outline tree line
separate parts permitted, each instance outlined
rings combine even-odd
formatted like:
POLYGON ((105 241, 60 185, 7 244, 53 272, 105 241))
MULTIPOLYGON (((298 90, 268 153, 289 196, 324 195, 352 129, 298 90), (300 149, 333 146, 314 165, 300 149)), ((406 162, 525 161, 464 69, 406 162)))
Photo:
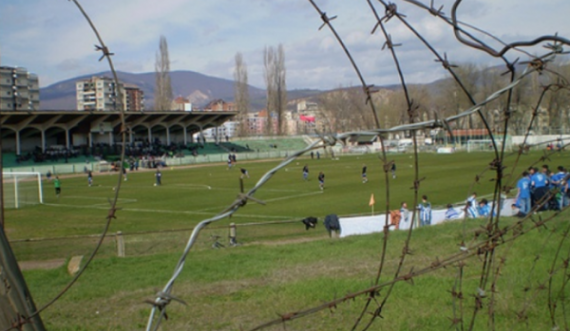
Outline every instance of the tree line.
MULTIPOLYGON (((483 101, 487 96, 509 84, 510 77, 502 74, 504 68, 496 67, 488 67, 472 63, 464 63, 453 68, 460 83, 450 77, 430 84, 411 84, 407 87, 415 105, 411 110, 412 120, 402 89, 378 89, 369 101, 374 103, 382 127, 386 128, 408 123, 443 118, 458 114, 468 109, 475 103, 483 101)), ((570 95, 567 88, 568 82, 566 78, 570 75, 570 64, 561 62, 548 63, 548 68, 523 80, 513 90, 512 97, 506 95, 489 103, 481 109, 493 133, 502 133, 507 129, 513 134, 524 134, 527 130, 534 113, 540 114, 541 120, 534 122, 534 129, 540 131, 546 128, 566 132, 570 126, 570 95), (505 118, 509 116, 509 128, 504 128, 505 118)), ((373 115, 367 102, 366 95, 360 87, 346 87, 340 86, 335 90, 322 93, 311 100, 318 104, 316 115, 321 125, 320 129, 331 133, 373 129, 373 115)), ((266 46, 263 51, 264 77, 266 92, 266 103, 267 119, 263 133, 280 135, 288 133, 285 115, 288 106, 286 77, 285 52, 282 44, 276 47, 266 46)), ((234 100, 238 114, 236 119, 239 123, 239 135, 247 135, 249 131, 247 118, 251 108, 250 103, 247 64, 239 51, 235 56, 234 83, 234 100)), ((156 75, 155 110, 170 110, 173 95, 169 72, 170 64, 166 38, 161 35, 155 65, 156 75)), ((485 127, 479 115, 475 114, 461 119, 450 125, 456 129, 481 129, 485 127)), ((521 66, 519 72, 523 71, 521 66)))

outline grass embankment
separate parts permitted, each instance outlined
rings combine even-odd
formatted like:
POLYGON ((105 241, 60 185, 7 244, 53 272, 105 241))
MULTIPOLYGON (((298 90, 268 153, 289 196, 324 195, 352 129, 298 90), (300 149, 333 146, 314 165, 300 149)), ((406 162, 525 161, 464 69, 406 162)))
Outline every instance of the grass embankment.
MULTIPOLYGON (((246 329, 286 313, 314 306, 369 287, 372 283, 377 271, 382 240, 380 234, 284 245, 266 245, 258 244, 218 250, 205 250, 191 255, 184 272, 174 287, 173 294, 187 302, 188 306, 172 303, 168 309, 170 319, 163 324, 166 330, 233 330, 246 329)), ((142 301, 152 297, 170 276, 179 255, 174 253, 139 257, 97 259, 71 292, 42 316, 52 330, 140 330, 146 322, 150 307, 142 301)), ((517 318, 516 313, 525 309, 528 313, 529 329, 550 329, 547 306, 548 290, 539 290, 537 286, 548 282, 548 271, 561 238, 560 230, 551 236, 550 231, 541 230, 524 235, 511 246, 503 246, 497 250, 497 257, 507 257, 496 287, 496 330, 526 329, 525 323, 517 318), (535 266, 535 256, 540 256, 535 266)), ((375 327, 384 330, 443 330, 450 328, 453 309, 451 290, 455 284, 458 270, 454 265, 413 279, 413 283, 398 283, 375 327)), ((406 260, 403 271, 418 270, 459 251, 463 227, 460 222, 415 230, 410 247, 413 253, 406 260)), ((286 330, 348 330, 365 302, 362 297, 289 324, 286 330)), ((37 303, 46 302, 70 279, 62 268, 57 270, 25 272, 26 277, 37 303)), ((463 302, 466 322, 471 318, 480 277, 482 264, 479 256, 467 260, 463 278, 463 302)), ((399 232, 390 235, 383 281, 389 280, 394 273, 407 233, 399 232)), ((486 329, 488 297, 476 323, 476 330, 486 329)), ((553 286, 555 296, 560 295, 562 270, 555 274, 553 286)), ((473 230, 484 222, 470 220, 468 237, 473 244, 473 230)), ((560 219, 550 225, 549 230, 567 225, 560 219)), ((563 252, 567 253, 570 248, 568 239, 563 246, 563 252)), ((567 308, 559 306, 558 320, 564 312, 567 308)))

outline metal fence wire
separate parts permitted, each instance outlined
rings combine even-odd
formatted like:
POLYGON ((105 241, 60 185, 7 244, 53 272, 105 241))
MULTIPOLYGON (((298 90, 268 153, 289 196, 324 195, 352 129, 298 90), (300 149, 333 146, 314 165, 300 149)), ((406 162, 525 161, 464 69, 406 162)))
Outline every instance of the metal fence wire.
MULTIPOLYGON (((249 191, 240 193, 234 202, 216 216, 202 221, 192 230, 172 275, 153 299, 145 330, 158 330, 171 303, 179 303, 174 286, 185 267, 192 271, 192 265, 186 261, 192 249, 196 249, 199 234, 216 222, 228 217, 246 205, 249 199, 263 204, 254 196, 273 175, 304 154, 316 149, 328 148, 351 137, 362 135, 378 135, 383 139, 389 133, 408 132, 413 141, 414 179, 412 187, 414 194, 413 206, 418 205, 423 180, 420 176, 421 165, 417 141, 418 132, 438 128, 451 133, 453 125, 464 119, 477 118, 488 132, 493 149, 488 167, 481 172, 493 172, 495 186, 492 200, 498 203, 500 195, 513 189, 515 177, 505 169, 503 162, 506 155, 504 148, 511 123, 516 116, 514 94, 523 83, 540 74, 545 82, 525 121, 525 141, 518 146, 516 165, 520 156, 529 149, 528 138, 532 133, 547 94, 567 92, 568 82, 551 65, 554 60, 564 56, 570 40, 555 34, 506 43, 483 29, 460 21, 458 13, 463 1, 455 0, 447 15, 433 0, 428 4, 413 0, 404 0, 391 2, 366 0, 370 15, 377 21, 373 27, 362 27, 383 39, 377 46, 391 57, 399 77, 404 100, 401 114, 405 121, 394 127, 381 127, 379 117, 383 110, 373 102, 374 87, 365 80, 367 73, 360 69, 349 48, 334 25, 335 16, 330 16, 314 0, 308 0, 308 5, 315 9, 315 22, 319 17, 322 21, 321 29, 326 28, 336 39, 359 78, 364 94, 374 118, 375 129, 363 131, 338 133, 323 132, 318 140, 303 149, 289 155, 277 166, 267 171, 249 191), (439 66, 453 78, 461 95, 470 103, 469 107, 450 116, 444 116, 436 112, 427 120, 419 114, 420 103, 412 98, 403 68, 407 63, 399 58, 399 47, 406 47, 392 37, 391 31, 402 27, 409 31, 435 59, 434 65, 439 66), (458 66, 443 52, 438 51, 431 41, 431 35, 421 32, 400 8, 403 4, 410 5, 432 18, 442 22, 453 32, 455 42, 502 62, 507 82, 484 96, 476 96, 474 91, 458 73, 458 66), (484 109, 495 100, 502 103, 500 118, 501 135, 497 136, 484 109), (500 47, 493 47, 484 41, 491 37, 500 47), (512 60, 513 55, 524 58, 512 60)), ((485 318, 487 329, 494 330, 497 298, 495 289, 505 267, 509 250, 518 239, 529 233, 546 227, 560 214, 567 211, 567 207, 543 217, 531 213, 509 225, 501 223, 500 209, 486 220, 486 225, 477 232, 477 240, 472 240, 471 234, 463 233, 456 250, 443 257, 432 257, 428 263, 404 271, 405 263, 414 249, 414 225, 409 229, 399 257, 395 273, 386 275, 387 247, 390 237, 388 220, 384 226, 376 276, 370 286, 309 308, 282 313, 276 318, 248 328, 252 330, 267 329, 307 317, 321 311, 335 308, 340 311, 344 304, 360 297, 362 303, 353 313, 351 330, 368 330, 382 325, 382 319, 393 295, 395 285, 403 282, 412 284, 415 279, 448 267, 453 267, 456 275, 449 291, 440 295, 450 297, 453 307, 452 316, 448 316, 451 330, 473 330, 478 319, 485 318), (474 288, 466 286, 465 274, 474 270, 478 285, 474 288)), ((539 284, 529 284, 520 310, 516 312, 515 325, 524 328, 530 317, 528 308, 537 292, 547 289, 549 317, 553 330, 570 329, 565 295, 570 277, 567 246, 570 224, 564 224, 551 239, 560 242, 555 256, 537 256, 536 260, 549 259, 550 267, 543 272, 543 281, 539 284)), ((386 216, 390 203, 390 171, 391 163, 383 146, 378 158, 383 165, 386 185, 386 216)), ((110 60, 110 53, 101 40, 99 50, 110 60)), ((115 200, 107 216, 109 223, 115 216, 115 200)), ((544 154, 536 163, 542 162, 558 151, 553 150, 544 154)), ((416 224, 418 216, 415 211, 412 215, 412 224, 416 224)), ((536 208, 548 203, 546 198, 538 202, 536 208)), ((24 316, 21 325, 30 320, 30 316, 24 316)), ((481 177, 476 173, 474 183, 481 177)), ((72 1, 80 8, 78 1, 72 1)))

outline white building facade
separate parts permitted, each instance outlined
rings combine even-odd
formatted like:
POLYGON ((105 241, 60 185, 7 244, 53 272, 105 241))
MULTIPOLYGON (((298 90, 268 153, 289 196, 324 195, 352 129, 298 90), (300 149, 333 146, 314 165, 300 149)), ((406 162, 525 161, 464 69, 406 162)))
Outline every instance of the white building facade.
POLYGON ((0 66, 0 111, 19 111, 23 110, 27 111, 32 110, 38 110, 40 105, 39 84, 39 80, 37 75, 28 72, 27 69, 19 67, 12 67, 0 66))

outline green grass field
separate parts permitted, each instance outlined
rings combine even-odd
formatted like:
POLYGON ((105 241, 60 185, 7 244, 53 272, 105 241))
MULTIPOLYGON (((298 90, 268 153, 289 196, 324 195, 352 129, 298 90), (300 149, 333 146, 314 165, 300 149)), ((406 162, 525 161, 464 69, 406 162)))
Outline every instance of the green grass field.
MULTIPOLYGON (((330 241, 321 222, 315 230, 306 231, 300 222, 281 224, 238 227, 239 247, 213 250, 210 235, 219 235, 225 245, 229 222, 243 224, 295 220, 314 215, 321 221, 326 214, 351 215, 370 214, 369 200, 372 192, 376 200, 375 213, 385 210, 386 185, 380 161, 376 155, 341 156, 339 160, 302 158, 281 171, 254 195, 268 205, 249 203, 232 217, 211 225, 201 237, 172 293, 187 302, 188 306, 173 304, 168 308, 170 319, 163 324, 163 330, 234 330, 247 329, 285 313, 314 306, 370 286, 377 271, 382 239, 381 233, 330 241), (319 171, 326 173, 326 189, 321 193, 316 178, 319 171), (367 164, 369 183, 362 184, 360 176, 362 164, 367 164), (305 163, 310 167, 310 181, 303 181, 301 170, 305 163)), ((144 328, 151 307, 142 301, 151 298, 169 279, 193 226, 225 209, 239 193, 239 169, 228 170, 224 164, 199 167, 163 170, 162 186, 154 187, 154 172, 131 173, 121 186, 118 217, 111 225, 111 234, 121 230, 125 235, 127 258, 117 258, 114 239, 107 240, 98 257, 71 291, 42 315, 50 330, 132 330, 144 328)), ((62 196, 57 200, 50 183, 44 183, 45 205, 6 211, 6 230, 18 260, 39 261, 89 254, 95 243, 95 238, 68 238, 101 233, 117 176, 95 175, 93 187, 88 187, 86 176, 62 177, 62 196), (66 239, 19 242, 26 238, 62 238, 66 239)), ((500 299, 497 303, 496 330, 550 329, 545 292, 523 290, 529 283, 532 290, 545 278, 569 215, 563 214, 551 223, 559 232, 535 231, 498 251, 508 257, 500 282, 500 299), (514 313, 528 305, 529 327, 517 319, 514 313), (543 257, 533 265, 537 253, 543 257)), ((441 330, 450 328, 453 308, 449 291, 455 282, 456 268, 447 268, 416 278, 413 286, 399 283, 373 330, 441 330)), ((494 158, 492 153, 447 155, 420 154, 420 195, 426 194, 434 206, 462 201, 474 190, 481 196, 492 192, 494 173, 485 170, 494 158)), ((411 244, 414 254, 407 258, 404 269, 427 267, 435 260, 455 253, 465 230, 472 241, 472 231, 485 222, 470 220, 468 225, 458 222, 414 230, 411 244)), ((286 330, 348 330, 364 304, 361 298, 289 324, 286 330)), ((31 270, 24 273, 38 307, 56 294, 69 280, 65 267, 52 270, 31 270)), ((397 178, 390 181, 390 209, 398 209, 401 201, 413 202, 413 159, 407 154, 388 156, 397 163, 397 178)), ((469 262, 464 277, 466 319, 472 317, 474 292, 480 276, 480 261, 475 258, 469 262)), ((390 236, 384 280, 394 273, 407 232, 398 232, 390 236)), ((245 180, 246 190, 278 161, 237 163, 248 169, 251 178, 245 180)), ((538 161, 540 153, 523 156, 510 183, 516 180, 523 169, 538 161)), ((570 164, 570 155, 554 154, 547 163, 553 167, 570 164)), ((476 322, 475 330, 487 328, 484 311, 476 322)), ((514 156, 506 159, 507 173, 513 168, 514 156)), ((568 252, 570 244, 564 241, 564 253, 568 252)))

